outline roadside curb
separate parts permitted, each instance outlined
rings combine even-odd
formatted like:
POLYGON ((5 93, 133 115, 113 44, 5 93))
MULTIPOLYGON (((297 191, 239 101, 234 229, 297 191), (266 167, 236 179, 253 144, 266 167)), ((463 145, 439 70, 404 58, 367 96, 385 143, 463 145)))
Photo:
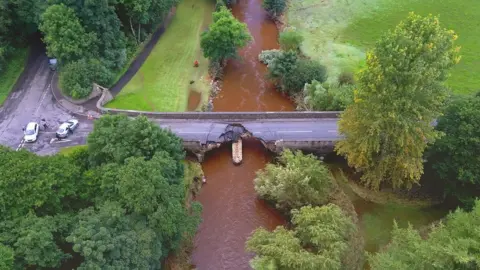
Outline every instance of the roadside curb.
POLYGON ((57 85, 57 76, 58 78, 57 72, 54 72, 50 81, 49 87, 52 94, 56 102, 59 106, 61 108, 65 111, 72 114, 83 117, 87 117, 92 116, 96 118, 100 118, 101 114, 87 110, 86 109, 85 107, 71 103, 67 99, 63 98, 63 96, 60 91, 60 90, 57 85))

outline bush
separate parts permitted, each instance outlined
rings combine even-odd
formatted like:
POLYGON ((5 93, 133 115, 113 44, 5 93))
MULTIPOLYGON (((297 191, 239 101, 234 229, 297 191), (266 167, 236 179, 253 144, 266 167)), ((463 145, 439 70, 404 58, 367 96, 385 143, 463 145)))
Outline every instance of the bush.
POLYGON ((99 61, 95 59, 90 59, 88 60, 82 59, 70 63, 65 66, 60 75, 60 87, 65 94, 75 99, 79 99, 87 97, 92 91, 92 83, 95 82, 101 85, 109 85, 113 78, 113 74, 99 61))
POLYGON ((352 72, 346 72, 344 71, 339 75, 338 80, 339 85, 345 85, 345 84, 349 85, 353 85, 355 84, 355 80, 354 75, 352 72))
POLYGON ((290 94, 295 93, 302 91, 306 83, 311 82, 314 80, 324 83, 323 82, 327 79, 326 68, 317 61, 304 59, 300 59, 295 66, 291 71, 286 73, 282 81, 281 90, 285 92, 289 92, 290 94))
POLYGON ((319 206, 327 203, 332 186, 332 177, 327 167, 319 160, 312 155, 304 155, 301 151, 293 152, 287 149, 282 154, 279 158, 279 164, 268 164, 264 169, 257 172, 257 176, 253 183, 256 191, 261 198, 274 202, 277 208, 286 212, 308 205, 319 206))
POLYGON ((264 9, 268 12, 271 17, 275 18, 283 14, 284 11, 286 7, 286 0, 264 0, 262 5, 264 9))
POLYGON ((284 79, 287 74, 292 72, 296 67, 297 62, 297 58, 298 58, 296 53, 291 51, 283 52, 283 51, 276 56, 278 57, 273 58, 270 62, 268 66, 268 78, 273 79, 277 85, 281 86, 284 79))
POLYGON ((259 61, 267 65, 270 65, 271 62, 281 54, 282 54, 282 51, 277 49, 274 49, 270 50, 266 50, 262 51, 259 55, 259 61))
POLYGON ((223 0, 216 0, 215 10, 218 11, 222 8, 220 7, 225 7, 226 5, 225 1, 223 0))
POLYGON ((294 29, 290 28, 280 33, 279 40, 280 45, 283 50, 287 51, 289 50, 298 51, 304 39, 302 35, 294 29))
POLYGON ((353 86, 348 84, 341 85, 329 84, 323 84, 315 80, 310 84, 306 83, 304 89, 304 102, 309 110, 324 111, 339 111, 343 110, 350 104, 354 102, 353 86))

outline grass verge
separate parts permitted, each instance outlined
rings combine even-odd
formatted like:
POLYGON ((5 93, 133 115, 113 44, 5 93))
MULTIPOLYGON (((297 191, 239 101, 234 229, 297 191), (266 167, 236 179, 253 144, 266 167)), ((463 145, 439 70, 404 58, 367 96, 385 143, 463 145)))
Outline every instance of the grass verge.
POLYGON ((68 156, 75 152, 76 151, 80 149, 87 148, 87 145, 76 145, 78 146, 73 146, 61 148, 59 152, 60 155, 68 156))
POLYGON ((302 32, 305 38, 302 50, 305 54, 320 61, 328 67, 330 79, 335 79, 342 70, 355 71, 363 64, 365 50, 371 48, 378 39, 387 31, 393 28, 412 11, 422 15, 432 14, 440 16, 440 21, 444 27, 456 31, 459 36, 457 44, 461 46, 462 61, 452 69, 452 74, 447 83, 456 93, 470 93, 480 89, 480 77, 476 76, 480 71, 480 30, 478 26, 480 19, 477 15, 480 11, 480 1, 474 0, 404 0, 400 1, 388 0, 325 1, 306 0, 304 1, 291 1, 287 16, 287 23, 295 27, 302 32))
POLYGON ((213 3, 208 0, 183 0, 178 6, 174 18, 138 72, 117 96, 107 107, 114 108, 143 110, 150 111, 186 111, 189 90, 199 91, 204 95, 208 95, 209 88, 204 81, 206 80, 208 61, 199 54, 199 44, 200 34, 203 29, 205 20, 210 20, 213 3), (194 68, 192 63, 196 60, 200 61, 200 68, 194 68), (195 81, 191 86, 190 81, 195 81))
POLYGON ((0 75, 0 107, 8 96, 16 82, 20 76, 24 69, 28 56, 28 48, 21 48, 16 50, 12 53, 12 57, 6 62, 8 63, 4 71, 0 75))

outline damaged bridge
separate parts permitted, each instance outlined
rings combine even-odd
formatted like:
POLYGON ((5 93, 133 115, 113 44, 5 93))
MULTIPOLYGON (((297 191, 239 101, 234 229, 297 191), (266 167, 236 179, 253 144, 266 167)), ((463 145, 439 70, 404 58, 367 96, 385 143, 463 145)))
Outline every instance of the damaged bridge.
POLYGON ((253 137, 257 139, 270 151, 278 154, 286 148, 301 150, 322 155, 327 154, 333 151, 334 145, 340 138, 337 132, 337 123, 338 119, 324 119, 314 119, 264 120, 232 122, 192 120, 181 121, 177 120, 168 122, 164 120, 158 123, 164 128, 168 128, 173 132, 184 140, 184 145, 185 149, 195 154, 200 161, 202 161, 206 152, 219 147, 224 143, 235 142, 242 138, 249 138, 253 137))

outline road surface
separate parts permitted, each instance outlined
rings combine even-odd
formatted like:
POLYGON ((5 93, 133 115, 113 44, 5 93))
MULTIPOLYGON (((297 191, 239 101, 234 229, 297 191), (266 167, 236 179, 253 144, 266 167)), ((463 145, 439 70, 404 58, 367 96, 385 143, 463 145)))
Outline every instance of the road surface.
MULTIPOLYGON (((300 120, 282 119, 263 121, 248 121, 239 123, 255 137, 259 138, 265 141, 274 141, 282 139, 285 141, 327 141, 338 140, 337 125, 337 119, 304 119, 300 120)), ((157 123, 163 128, 169 128, 173 132, 186 141, 198 141, 202 143, 211 142, 223 142, 221 135, 225 133, 225 129, 230 123, 221 121, 211 122, 203 120, 151 120, 157 123)), ((56 140, 54 131, 50 131, 41 133, 38 141, 34 143, 25 143, 21 147, 37 153, 43 155, 53 154, 63 147, 86 144, 87 135, 93 130, 93 121, 84 119, 80 120, 79 127, 68 138, 61 140, 56 140)))
POLYGON ((48 63, 48 59, 42 46, 34 46, 30 56, 25 70, 16 87, 0 108, 0 144, 16 149, 23 146, 23 133, 22 128, 26 126, 28 122, 33 121, 40 122, 43 117, 48 125, 47 130, 40 135, 39 142, 31 146, 31 150, 37 152, 44 148, 43 140, 53 133, 60 123, 73 117, 64 111, 54 102, 53 97, 49 88, 53 73, 49 68, 48 63))

